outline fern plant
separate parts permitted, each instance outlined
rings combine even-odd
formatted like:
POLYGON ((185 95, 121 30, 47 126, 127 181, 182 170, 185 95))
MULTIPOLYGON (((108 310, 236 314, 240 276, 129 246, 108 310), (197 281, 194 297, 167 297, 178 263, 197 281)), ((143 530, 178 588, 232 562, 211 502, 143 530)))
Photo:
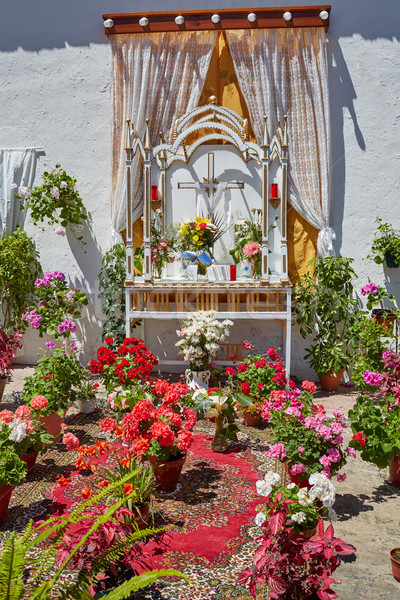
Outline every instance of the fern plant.
MULTIPOLYGON (((125 337, 125 292, 124 285, 126 277, 125 262, 126 258, 124 245, 120 243, 112 246, 112 248, 106 252, 102 260, 102 267, 99 274, 99 297, 104 300, 102 310, 106 318, 103 328, 102 336, 103 342, 107 337, 111 337, 116 345, 121 345, 125 337)), ((139 323, 132 324, 132 329, 136 327, 139 323)))
MULTIPOLYGON (((60 589, 61 598, 72 600, 88 600, 93 598, 88 589, 98 582, 98 573, 103 572, 123 553, 126 547, 146 537, 174 527, 166 526, 156 529, 135 530, 123 540, 118 541, 103 554, 95 559, 90 573, 85 568, 77 571, 74 583, 61 579, 72 560, 93 533, 103 524, 113 519, 115 512, 120 509, 125 499, 120 499, 101 514, 96 516, 92 525, 67 557, 62 562, 53 575, 48 574, 49 565, 54 565, 61 541, 69 525, 78 523, 87 518, 86 509, 97 504, 111 491, 115 491, 133 478, 134 474, 130 473, 77 507, 70 515, 51 517, 41 524, 39 529, 34 528, 31 520, 22 533, 13 532, 10 537, 5 540, 0 557, 0 600, 49 600, 54 597, 52 591, 55 585, 60 589), (33 561, 28 557, 34 548, 41 550, 41 554, 33 561), (26 565, 29 565, 29 584, 25 585, 26 565)), ((147 586, 163 576, 188 578, 185 575, 173 569, 161 569, 143 573, 135 576, 124 582, 109 594, 109 600, 121 600, 130 596, 132 592, 147 586)))

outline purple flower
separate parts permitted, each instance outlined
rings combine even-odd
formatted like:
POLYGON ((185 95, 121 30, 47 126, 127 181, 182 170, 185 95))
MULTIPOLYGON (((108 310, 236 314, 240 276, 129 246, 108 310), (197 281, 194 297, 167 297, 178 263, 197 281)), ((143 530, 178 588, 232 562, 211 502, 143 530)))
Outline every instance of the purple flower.
POLYGON ((55 280, 65 281, 65 275, 61 272, 57 271, 51 272, 53 271, 47 271, 44 273, 44 277, 50 281, 55 280))
POLYGON ((382 377, 380 374, 373 372, 369 370, 366 370, 362 375, 365 382, 369 385, 378 387, 382 385, 382 377))
POLYGON ((67 319, 58 325, 58 329, 59 333, 65 333, 69 331, 69 330, 73 332, 76 330, 76 326, 74 322, 70 320, 67 319))
POLYGON ((64 227, 60 226, 56 228, 54 230, 57 235, 65 236, 66 234, 66 229, 64 227))
POLYGON ((375 283, 371 283, 369 284, 368 284, 361 289, 361 294, 364 296, 371 293, 373 294, 377 293, 378 289, 377 285, 375 283))
POLYGON ((48 342, 45 342, 45 346, 46 345, 48 349, 54 348, 55 347, 55 343, 50 341, 46 341, 48 342))
POLYGON ((39 288, 40 287, 42 286, 49 287, 50 283, 48 277, 47 279, 46 276, 42 279, 37 279, 35 282, 35 287, 39 288))

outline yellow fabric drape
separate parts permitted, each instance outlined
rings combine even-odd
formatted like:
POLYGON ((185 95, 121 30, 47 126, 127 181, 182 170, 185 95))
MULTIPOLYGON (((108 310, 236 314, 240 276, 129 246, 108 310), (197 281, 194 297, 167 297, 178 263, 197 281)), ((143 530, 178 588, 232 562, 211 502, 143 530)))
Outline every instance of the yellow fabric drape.
MULTIPOLYGON (((248 120, 249 125, 248 129, 250 141, 256 141, 251 125, 248 110, 240 89, 224 31, 219 32, 216 41, 204 86, 199 102, 199 106, 208 105, 210 96, 215 96, 219 105, 230 109, 248 120)), ((290 279, 294 281, 307 271, 306 267, 309 261, 316 256, 318 231, 302 217, 292 206, 288 205, 287 226, 288 250, 288 266, 290 279)), ((139 246, 142 242, 142 221, 138 220, 134 225, 135 236, 136 240, 134 246, 139 246)))

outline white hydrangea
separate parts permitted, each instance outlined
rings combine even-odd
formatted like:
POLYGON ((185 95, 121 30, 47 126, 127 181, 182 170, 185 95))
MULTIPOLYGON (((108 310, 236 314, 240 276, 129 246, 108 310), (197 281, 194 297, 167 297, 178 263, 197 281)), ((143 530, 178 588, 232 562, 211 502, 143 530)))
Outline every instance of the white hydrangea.
POLYGON ((303 523, 306 519, 306 515, 304 512, 300 511, 301 512, 295 513, 292 516, 291 514, 291 519, 295 522, 301 524, 299 523, 303 523))
POLYGON ((255 524, 260 527, 261 527, 264 522, 265 522, 266 518, 265 514, 262 512, 258 512, 255 518, 255 524))

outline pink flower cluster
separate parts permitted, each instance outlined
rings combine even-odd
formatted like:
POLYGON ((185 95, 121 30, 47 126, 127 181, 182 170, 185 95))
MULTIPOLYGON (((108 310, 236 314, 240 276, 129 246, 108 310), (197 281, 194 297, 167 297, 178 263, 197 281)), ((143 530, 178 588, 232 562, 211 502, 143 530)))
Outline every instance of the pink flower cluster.
POLYGON ((30 406, 35 410, 39 410, 47 408, 48 404, 48 402, 44 395, 38 395, 33 398, 32 398, 30 402, 30 406))
POLYGON ((27 309, 25 313, 22 315, 22 319, 28 321, 33 328, 39 328, 42 318, 42 316, 36 313, 36 310, 34 309, 30 311, 27 309))
POLYGON ((286 450, 283 444, 279 443, 271 445, 268 451, 268 456, 272 458, 276 458, 278 460, 283 460, 286 456, 286 450))
POLYGON ((71 451, 79 447, 80 443, 79 440, 74 434, 70 433, 67 433, 63 436, 62 441, 66 446, 68 451, 71 451))
POLYGON ((290 469, 290 474, 295 476, 305 472, 306 470, 306 468, 304 464, 296 463, 298 464, 293 464, 290 469))
POLYGON ((364 380, 367 384, 372 386, 379 387, 382 385, 382 375, 379 374, 375 372, 368 370, 366 370, 363 374, 362 376, 364 380))
POLYGON ((72 321, 67 319, 58 325, 58 329, 59 333, 65 333, 70 330, 73 332, 76 330, 76 324, 72 321))
POLYGON ((261 249, 260 245, 256 242, 250 242, 244 246, 242 252, 243 250, 243 255, 247 258, 252 258, 260 254, 261 253, 261 249))
POLYGON ((375 283, 371 283, 369 284, 368 284, 361 289, 361 294, 364 296, 371 293, 374 294, 378 291, 378 288, 376 284, 375 283))

